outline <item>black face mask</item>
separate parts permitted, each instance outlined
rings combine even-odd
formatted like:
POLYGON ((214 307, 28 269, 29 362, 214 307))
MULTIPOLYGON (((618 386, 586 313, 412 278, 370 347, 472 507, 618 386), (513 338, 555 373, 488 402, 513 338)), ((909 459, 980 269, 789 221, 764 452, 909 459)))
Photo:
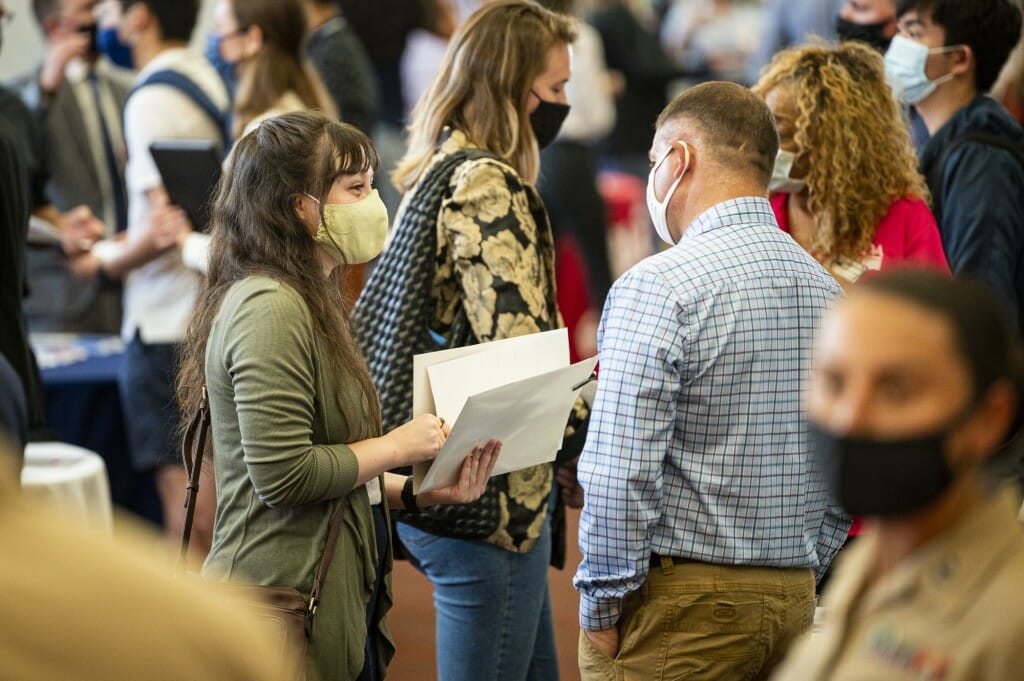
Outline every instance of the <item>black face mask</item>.
POLYGON ((836 435, 813 423, 809 424, 812 455, 825 477, 833 498, 847 513, 857 516, 895 517, 908 515, 932 504, 948 489, 955 476, 945 456, 946 441, 950 432, 964 420, 957 418, 953 425, 931 435, 899 440, 880 440, 836 435))
POLYGON ((841 17, 837 17, 836 26, 836 32, 840 41, 857 41, 865 43, 883 53, 888 49, 892 38, 885 36, 885 30, 891 21, 885 21, 875 24, 858 24, 847 20, 841 17))
POLYGON ((530 122, 539 146, 542 150, 553 142, 570 110, 569 105, 548 101, 533 93, 540 101, 539 105, 530 115, 530 122))
POLYGON ((98 24, 79 26, 78 31, 89 39, 88 51, 88 55, 95 56, 99 54, 98 49, 98 24))

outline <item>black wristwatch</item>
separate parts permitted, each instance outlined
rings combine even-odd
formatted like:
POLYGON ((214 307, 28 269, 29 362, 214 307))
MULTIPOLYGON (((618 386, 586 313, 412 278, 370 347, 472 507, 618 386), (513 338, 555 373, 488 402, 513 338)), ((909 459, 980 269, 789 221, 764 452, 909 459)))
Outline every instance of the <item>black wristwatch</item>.
POLYGON ((416 496, 413 492, 414 479, 413 476, 408 476, 403 487, 401 495, 402 502, 405 510, 410 513, 419 513, 421 509, 417 505, 416 500, 416 496))

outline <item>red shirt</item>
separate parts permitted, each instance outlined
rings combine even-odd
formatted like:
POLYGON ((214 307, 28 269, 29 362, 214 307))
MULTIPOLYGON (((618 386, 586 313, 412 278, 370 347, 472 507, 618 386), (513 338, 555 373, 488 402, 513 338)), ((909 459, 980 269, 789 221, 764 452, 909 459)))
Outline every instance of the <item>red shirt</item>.
MULTIPOLYGON (((889 270, 899 265, 909 263, 938 269, 946 273, 950 272, 935 219, 926 203, 920 199, 900 198, 893 203, 876 228, 871 251, 858 259, 869 271, 889 270)), ((790 233, 787 205, 789 194, 777 193, 772 195, 770 201, 780 227, 785 233, 790 233)))

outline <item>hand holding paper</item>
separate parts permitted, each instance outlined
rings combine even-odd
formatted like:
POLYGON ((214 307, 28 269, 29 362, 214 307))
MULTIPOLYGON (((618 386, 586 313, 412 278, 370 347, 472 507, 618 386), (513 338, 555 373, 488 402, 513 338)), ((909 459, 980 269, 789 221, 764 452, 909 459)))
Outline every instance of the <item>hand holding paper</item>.
POLYGON ((394 451, 402 453, 405 460, 400 463, 405 466, 424 461, 434 459, 441 450, 450 432, 450 427, 437 417, 427 414, 422 414, 390 432, 385 436, 391 440, 394 451))
POLYGON ((492 439, 485 446, 475 448, 463 461, 457 481, 451 485, 417 495, 417 504, 420 508, 436 504, 464 504, 477 500, 482 494, 490 477, 501 450, 501 443, 492 439))
POLYGON ((420 494, 454 483, 467 452, 493 438, 502 441, 501 454, 492 473, 497 475, 552 461, 560 448, 568 416, 581 389, 591 375, 597 361, 597 357, 568 365, 568 339, 564 329, 454 350, 417 356, 415 362, 414 410, 436 408, 439 416, 455 423, 448 439, 433 463, 417 465, 414 470, 416 494, 420 494))

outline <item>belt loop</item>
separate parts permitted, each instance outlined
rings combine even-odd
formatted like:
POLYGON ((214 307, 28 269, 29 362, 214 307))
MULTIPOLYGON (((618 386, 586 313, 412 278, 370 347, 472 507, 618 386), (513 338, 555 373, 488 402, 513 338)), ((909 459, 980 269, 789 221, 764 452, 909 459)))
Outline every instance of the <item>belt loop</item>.
POLYGON ((674 573, 674 562, 672 557, 666 556, 659 556, 662 573, 668 577, 674 573))

